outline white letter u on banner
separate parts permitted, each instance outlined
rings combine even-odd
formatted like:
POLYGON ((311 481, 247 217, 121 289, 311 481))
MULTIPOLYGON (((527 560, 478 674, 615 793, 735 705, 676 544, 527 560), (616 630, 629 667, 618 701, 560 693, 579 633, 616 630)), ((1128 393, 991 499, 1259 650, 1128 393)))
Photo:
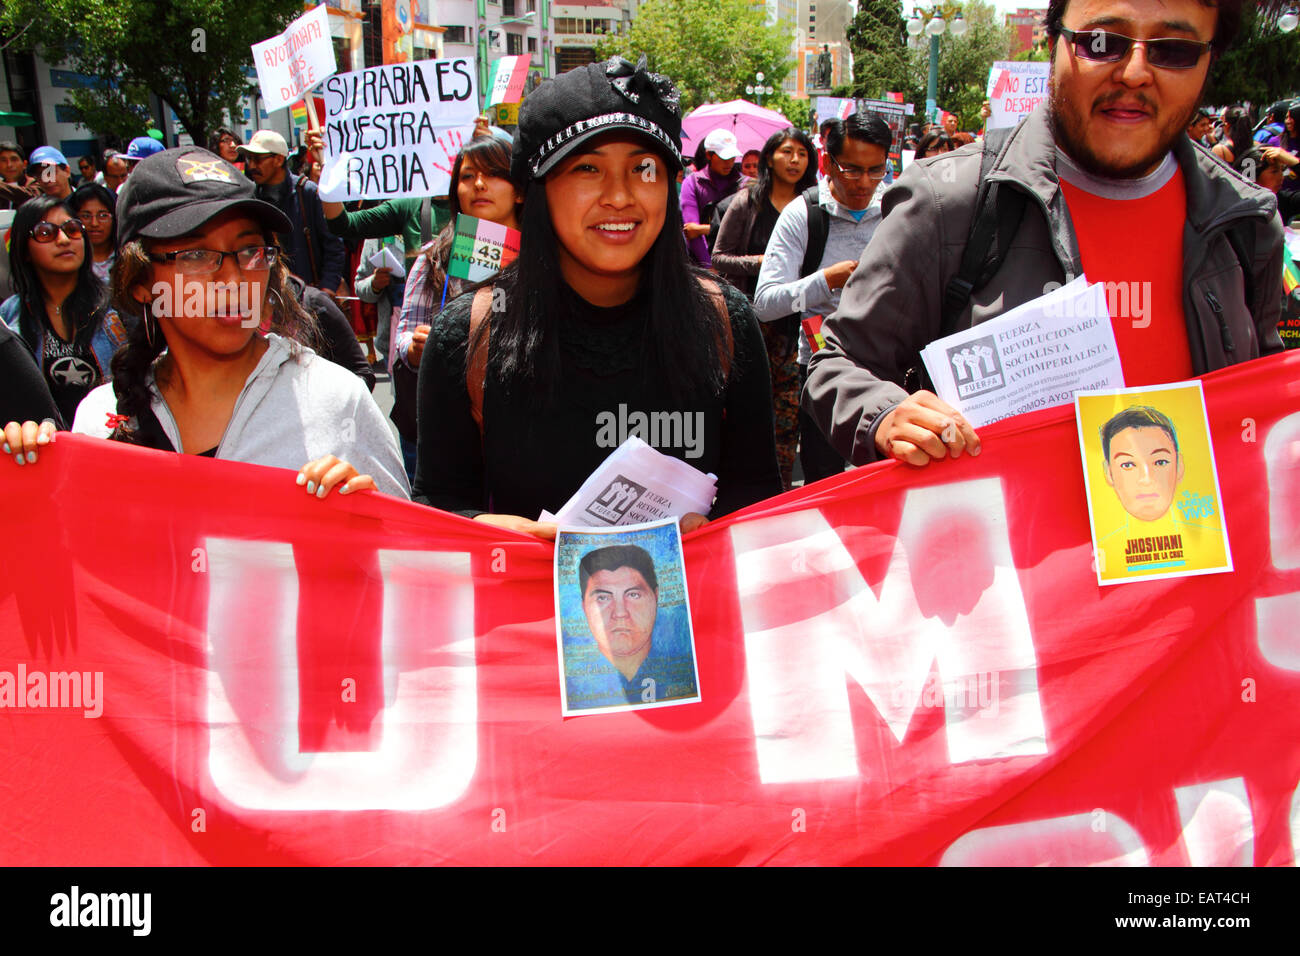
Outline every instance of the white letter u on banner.
POLYGON ((373 751, 303 753, 299 747, 298 574, 291 544, 280 542, 210 539, 206 543, 209 560, 207 715, 209 738, 208 770, 221 797, 240 807, 263 810, 429 810, 458 800, 473 776, 477 757, 477 700, 472 579, 468 552, 379 551, 383 584, 382 657, 383 691, 382 727, 373 751))

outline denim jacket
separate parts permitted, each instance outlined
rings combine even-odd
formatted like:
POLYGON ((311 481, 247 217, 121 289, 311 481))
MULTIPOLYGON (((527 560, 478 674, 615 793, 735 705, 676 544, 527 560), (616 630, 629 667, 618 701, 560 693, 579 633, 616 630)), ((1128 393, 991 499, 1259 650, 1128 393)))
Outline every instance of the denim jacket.
MULTIPOLYGON (((92 350, 102 381, 111 380, 111 359, 119 347, 126 342, 127 327, 117 312, 110 308, 94 333, 91 342, 92 350)), ((19 318, 23 311, 20 297, 13 294, 0 305, 0 319, 28 345, 28 340, 22 336, 19 326, 19 318)), ((46 330, 39 325, 33 355, 39 367, 43 368, 43 360, 46 330)))

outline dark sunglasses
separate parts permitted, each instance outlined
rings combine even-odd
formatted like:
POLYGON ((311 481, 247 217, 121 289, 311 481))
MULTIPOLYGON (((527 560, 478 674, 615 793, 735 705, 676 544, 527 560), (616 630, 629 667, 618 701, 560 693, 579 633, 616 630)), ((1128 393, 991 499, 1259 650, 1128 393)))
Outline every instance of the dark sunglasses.
POLYGON ((1076 56, 1082 59, 1095 62, 1119 62, 1128 55, 1134 44, 1139 43, 1144 47, 1147 60, 1152 66, 1164 69, 1183 70, 1194 68, 1211 44, 1205 41, 1176 38, 1164 38, 1140 40, 1120 34, 1098 29, 1079 31, 1061 28, 1060 32, 1070 43, 1076 56))
POLYGON ((83 236, 85 228, 82 222, 77 219, 68 219, 59 225, 46 221, 41 221, 33 227, 31 236, 34 241, 42 243, 53 242, 60 230, 71 239, 83 236))

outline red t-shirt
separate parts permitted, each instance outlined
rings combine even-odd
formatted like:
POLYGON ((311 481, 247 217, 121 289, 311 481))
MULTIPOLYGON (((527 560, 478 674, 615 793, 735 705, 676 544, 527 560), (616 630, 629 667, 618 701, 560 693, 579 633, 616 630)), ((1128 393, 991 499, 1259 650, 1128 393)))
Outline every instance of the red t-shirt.
POLYGON ((1115 199, 1094 195, 1062 179, 1061 184, 1073 221, 1085 275, 1090 283, 1106 282, 1108 304, 1127 387, 1154 385, 1193 378, 1183 299, 1183 235, 1186 216, 1186 187, 1180 168, 1165 185, 1145 198, 1115 199))

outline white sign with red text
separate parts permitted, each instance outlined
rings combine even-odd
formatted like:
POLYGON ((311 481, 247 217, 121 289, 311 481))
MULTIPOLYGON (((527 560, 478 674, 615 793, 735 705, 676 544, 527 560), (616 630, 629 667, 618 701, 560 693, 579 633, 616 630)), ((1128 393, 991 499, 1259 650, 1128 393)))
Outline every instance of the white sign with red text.
POLYGON ((330 33, 326 6, 322 3, 291 23, 283 33, 252 46, 252 52, 265 105, 268 111, 286 107, 303 98, 306 92, 337 71, 337 66, 330 33))
POLYGON ((1051 64, 1044 62, 999 61, 994 63, 991 69, 987 89, 987 94, 992 112, 988 120, 986 130, 1014 127, 1048 97, 1048 80, 1051 64))

